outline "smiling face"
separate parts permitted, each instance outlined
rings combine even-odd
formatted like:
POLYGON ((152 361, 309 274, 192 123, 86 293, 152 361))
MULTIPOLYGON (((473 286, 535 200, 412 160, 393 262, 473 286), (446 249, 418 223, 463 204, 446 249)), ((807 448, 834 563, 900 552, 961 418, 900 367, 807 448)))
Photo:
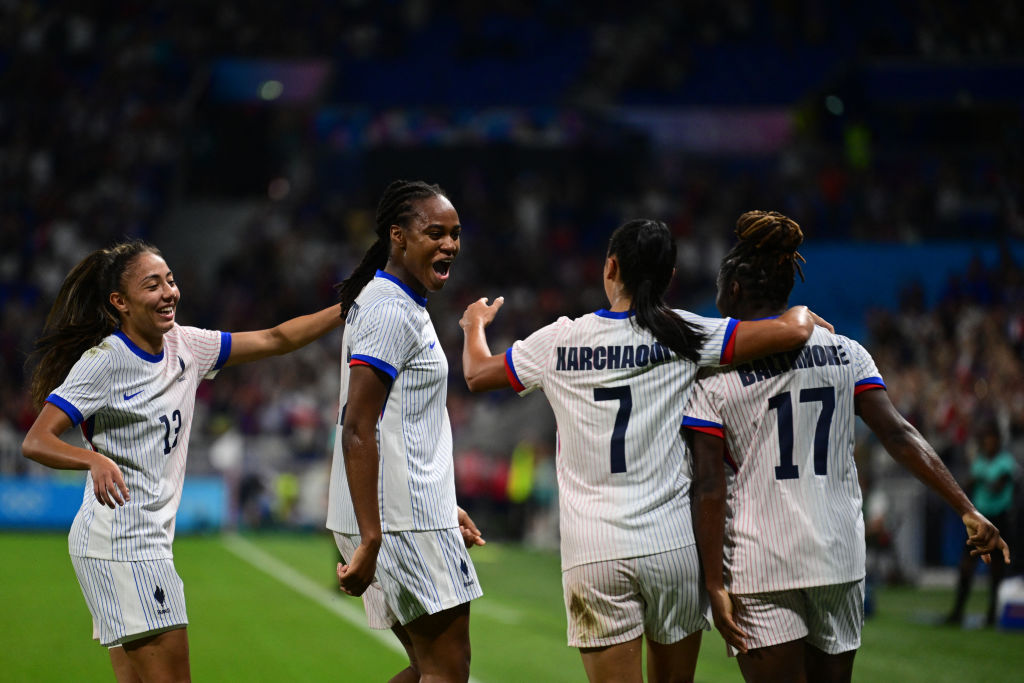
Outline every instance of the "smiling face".
POLYGON ((386 270, 395 275, 422 296, 441 289, 450 277, 451 267, 460 249, 461 226, 458 215, 450 201, 442 195, 412 201, 414 215, 405 227, 395 225, 391 227, 391 256, 386 270))
POLYGON ((174 326, 176 308, 180 298, 180 293, 169 267, 161 256, 147 251, 138 255, 129 263, 122 276, 119 291, 110 293, 110 303, 119 311, 121 330, 146 351, 157 354, 162 348, 162 336, 174 326))

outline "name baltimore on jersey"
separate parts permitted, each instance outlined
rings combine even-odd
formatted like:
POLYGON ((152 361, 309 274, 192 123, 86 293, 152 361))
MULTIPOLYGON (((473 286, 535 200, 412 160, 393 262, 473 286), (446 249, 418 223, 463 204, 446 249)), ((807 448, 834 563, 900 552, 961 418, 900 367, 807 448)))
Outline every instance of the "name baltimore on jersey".
POLYGON ((842 345, 809 345, 794 351, 770 355, 735 367, 744 387, 745 387, 792 370, 835 365, 848 365, 850 361, 842 345))
POLYGON ((556 347, 556 371, 582 371, 641 367, 667 361, 673 358, 673 351, 656 341, 651 345, 624 345, 556 347))

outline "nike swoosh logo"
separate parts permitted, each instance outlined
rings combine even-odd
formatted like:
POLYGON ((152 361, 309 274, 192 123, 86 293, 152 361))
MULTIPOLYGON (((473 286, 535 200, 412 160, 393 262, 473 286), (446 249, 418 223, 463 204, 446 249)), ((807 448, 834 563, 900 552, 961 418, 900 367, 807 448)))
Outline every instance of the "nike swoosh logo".
POLYGON ((128 393, 123 394, 123 398, 125 401, 129 400, 142 393, 143 393, 144 389, 129 395, 128 393))
POLYGON ((436 341, 435 339, 435 341, 431 341, 429 344, 429 348, 432 349, 435 347, 436 341))

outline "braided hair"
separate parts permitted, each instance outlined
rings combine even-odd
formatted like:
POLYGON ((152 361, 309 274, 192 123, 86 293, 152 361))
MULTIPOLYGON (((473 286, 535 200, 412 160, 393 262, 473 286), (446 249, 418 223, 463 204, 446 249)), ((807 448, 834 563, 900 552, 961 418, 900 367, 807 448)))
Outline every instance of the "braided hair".
POLYGON ((36 406, 40 408, 50 392, 62 383, 73 366, 85 351, 97 345, 121 325, 119 313, 109 301, 110 292, 121 291, 121 278, 138 256, 148 252, 161 257, 160 251, 154 246, 140 240, 132 240, 92 252, 73 268, 65 278, 44 324, 43 333, 35 342, 34 349, 27 362, 31 367, 30 394, 36 406))
POLYGON ((396 180, 389 184, 378 203, 375 219, 375 232, 377 239, 367 251, 355 270, 343 281, 335 285, 341 304, 341 317, 345 319, 353 302, 368 282, 373 278, 376 271, 385 267, 390 256, 390 226, 395 225, 407 227, 409 220, 416 215, 412 205, 414 201, 439 196, 446 196, 444 191, 437 185, 419 181, 396 180))
POLYGON ((797 273, 804 282, 804 276, 799 262, 806 262, 796 249, 803 242, 803 234, 798 223, 779 212, 755 210, 743 213, 736 222, 736 231, 739 241, 724 257, 720 268, 719 285, 735 280, 741 285, 746 303, 754 307, 762 306, 777 309, 785 307, 794 284, 797 273))
POLYGON ((682 357, 697 362, 700 348, 706 338, 698 329, 684 320, 664 303, 663 296, 668 287, 675 267, 677 250, 675 241, 665 223, 648 219, 637 219, 628 222, 616 229, 610 240, 608 254, 616 256, 623 285, 632 298, 636 324, 652 333, 656 339, 682 357))

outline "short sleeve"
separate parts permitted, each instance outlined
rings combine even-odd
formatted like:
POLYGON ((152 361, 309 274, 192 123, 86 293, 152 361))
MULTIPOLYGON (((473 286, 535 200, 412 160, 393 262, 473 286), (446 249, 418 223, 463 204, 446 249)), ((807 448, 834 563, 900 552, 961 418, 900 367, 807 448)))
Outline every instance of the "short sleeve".
POLYGON ((536 331, 524 340, 518 340, 506 351, 505 358, 506 371, 512 388, 521 395, 525 395, 538 388, 543 388, 544 369, 551 358, 559 332, 572 323, 569 318, 564 317, 536 331))
POLYGON ((694 384, 684 412, 684 416, 681 426, 686 429, 703 432, 724 438, 724 429, 719 402, 715 400, 715 375, 701 377, 694 384))
POLYGON ((384 299, 371 306, 361 309, 349 343, 349 364, 367 364, 385 372, 393 379, 413 354, 419 338, 419 330, 417 321, 399 299, 384 299))
POLYGON ((230 356, 232 344, 232 337, 230 333, 192 327, 182 326, 180 330, 181 337, 192 353, 196 366, 196 370, 200 378, 212 379, 228 360, 230 356))
POLYGON ((885 389, 886 386, 871 356, 857 341, 844 337, 839 337, 840 343, 840 358, 842 359, 844 352, 849 358, 849 362, 853 365, 855 384, 855 395, 871 389, 885 389))
POLYGON ((712 318, 700 316, 683 310, 675 311, 687 322, 696 327, 706 336, 705 340, 699 351, 698 365, 704 367, 714 367, 731 364, 735 343, 736 329, 739 321, 732 318, 712 318))
POLYGON ((50 403, 64 411, 76 426, 95 414, 108 403, 112 378, 110 357, 99 347, 95 347, 86 351, 72 368, 62 384, 58 387, 46 398, 46 402, 50 403))

